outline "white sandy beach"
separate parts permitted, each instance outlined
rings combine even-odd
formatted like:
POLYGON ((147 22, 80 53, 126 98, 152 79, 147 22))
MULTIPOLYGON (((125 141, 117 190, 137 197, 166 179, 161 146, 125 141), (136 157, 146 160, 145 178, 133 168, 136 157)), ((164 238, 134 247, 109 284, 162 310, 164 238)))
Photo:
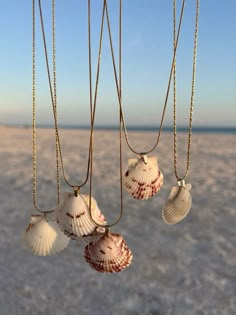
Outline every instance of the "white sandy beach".
MULTIPOLYGON (((179 224, 170 227, 162 221, 161 214, 162 207, 175 181, 173 171, 172 134, 163 132, 157 151, 159 166, 164 175, 164 185, 155 197, 146 201, 133 200, 124 190, 124 215, 120 223, 112 229, 123 235, 134 256, 131 266, 122 272, 115 274, 101 274, 90 268, 83 258, 83 245, 72 241, 62 253, 52 257, 37 257, 26 251, 21 244, 21 234, 29 221, 30 213, 36 213, 32 205, 32 129, 0 127, 0 253, 0 315, 102 315, 236 315, 236 188, 236 135, 212 134, 193 134, 191 168, 188 180, 192 185, 193 206, 188 216, 179 224)), ((118 216, 120 204, 119 198, 118 135, 116 131, 100 131, 95 132, 93 195, 96 199, 101 210, 110 222, 118 216)), ((41 129, 38 136, 38 203, 41 208, 46 210, 56 206, 55 175, 55 160, 53 138, 53 130, 41 129)), ((77 183, 83 181, 87 164, 88 142, 89 131, 83 130, 61 130, 61 139, 65 165, 71 181, 77 183)), ((131 132, 129 138, 138 150, 145 151, 154 145, 156 135, 152 132, 131 132)), ((185 164, 186 137, 182 132, 179 136, 179 159, 185 164)), ((127 159, 134 156, 124 144, 124 173, 127 168, 127 159)), ((63 181, 61 191, 70 191, 63 181)), ((83 193, 88 193, 89 185, 83 188, 83 193)))

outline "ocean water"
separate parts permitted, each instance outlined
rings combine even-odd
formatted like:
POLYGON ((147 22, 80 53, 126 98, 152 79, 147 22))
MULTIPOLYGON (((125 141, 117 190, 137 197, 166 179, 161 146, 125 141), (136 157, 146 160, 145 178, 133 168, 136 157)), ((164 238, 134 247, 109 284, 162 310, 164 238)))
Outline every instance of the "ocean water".
MULTIPOLYGON (((236 134, 236 127, 232 126, 194 126, 196 127, 192 127, 192 132, 194 133, 225 134, 236 134)), ((139 131, 152 132, 159 131, 159 129, 154 126, 143 126, 133 125, 131 126, 127 126, 127 131, 139 131)), ((89 125, 66 125, 60 124, 59 127, 61 129, 80 129, 87 130, 91 129, 89 125)), ((118 130, 120 126, 116 125, 99 125, 94 127, 95 130, 118 130)), ((188 132, 188 126, 179 126, 177 129, 178 132, 188 132)), ((164 126, 162 129, 163 132, 173 132, 173 127, 171 126, 164 126)), ((54 128, 54 125, 41 124, 37 126, 39 127, 37 128, 54 128)), ((31 126, 27 125, 21 125, 20 127, 31 128, 31 126)), ((18 126, 14 125, 15 127, 19 127, 19 124, 18 126)))

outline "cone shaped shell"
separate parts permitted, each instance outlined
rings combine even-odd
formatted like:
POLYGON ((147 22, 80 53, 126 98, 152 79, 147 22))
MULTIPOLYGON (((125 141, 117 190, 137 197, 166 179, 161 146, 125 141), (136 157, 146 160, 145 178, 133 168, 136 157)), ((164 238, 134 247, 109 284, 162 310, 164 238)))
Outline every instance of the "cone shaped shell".
POLYGON ((191 195, 189 191, 191 187, 190 183, 184 187, 179 187, 177 186, 173 187, 166 203, 162 210, 162 217, 165 223, 170 224, 174 224, 179 222, 186 217, 189 212, 192 205, 192 199, 191 195))
POLYGON ((25 231, 24 231, 22 236, 25 247, 35 255, 44 256, 53 255, 58 253, 64 249, 68 244, 70 240, 67 236, 62 233, 55 221, 47 221, 44 215, 32 215, 30 222, 25 231))
POLYGON ((128 170, 125 174, 123 179, 124 185, 127 191, 133 198, 138 199, 146 199, 150 198, 156 194, 160 189, 163 183, 163 175, 158 167, 157 161, 157 157, 147 157, 145 162, 143 158, 135 159, 129 159, 129 166, 128 170))
POLYGON ((100 272, 105 272, 112 273, 121 271, 130 265, 132 260, 133 256, 125 241, 121 235, 117 234, 111 234, 104 235, 98 240, 94 242, 90 242, 85 248, 84 256, 86 260, 90 265, 94 269, 100 272))
MULTIPOLYGON (((89 213, 89 195, 79 195, 75 198, 74 194, 68 193, 65 198, 63 202, 56 210, 57 221, 59 226, 64 233, 68 236, 73 239, 77 239, 78 237, 82 237, 93 234, 96 230, 97 226, 92 220, 89 213)), ((94 221, 101 225, 105 225, 106 223, 105 219, 98 207, 96 201, 92 196, 91 201, 91 211, 94 221)))

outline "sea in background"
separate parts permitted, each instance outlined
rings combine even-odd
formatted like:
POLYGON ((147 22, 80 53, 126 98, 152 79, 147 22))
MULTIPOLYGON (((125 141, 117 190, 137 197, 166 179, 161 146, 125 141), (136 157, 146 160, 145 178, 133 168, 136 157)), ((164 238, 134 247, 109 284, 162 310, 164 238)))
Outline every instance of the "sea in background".
MULTIPOLYGON (((217 134, 215 133, 224 134, 236 134, 236 127, 232 126, 195 126, 193 127, 192 128, 192 132, 195 133, 210 133, 217 134)), ((135 131, 142 132, 142 131, 147 132, 152 132, 159 131, 159 129, 154 126, 139 126, 133 125, 131 126, 127 126, 127 130, 131 132, 135 131)), ((58 125, 59 129, 70 129, 75 130, 73 129, 89 130, 91 126, 87 125, 68 125, 60 124, 58 125)), ((116 125, 99 125, 94 127, 95 130, 118 130, 120 126, 116 125)), ((4 126, 15 127, 31 128, 31 125, 25 124, 12 124, 8 125, 4 126)), ((178 132, 188 132, 189 129, 188 126, 178 126, 177 129, 178 132)), ((43 124, 39 124, 38 123, 37 128, 43 128, 50 129, 55 127, 53 125, 43 124)), ((162 129, 163 132, 173 132, 173 126, 164 126, 162 129)), ((0 124, 1 125, 3 126, 4 124, 0 124)))

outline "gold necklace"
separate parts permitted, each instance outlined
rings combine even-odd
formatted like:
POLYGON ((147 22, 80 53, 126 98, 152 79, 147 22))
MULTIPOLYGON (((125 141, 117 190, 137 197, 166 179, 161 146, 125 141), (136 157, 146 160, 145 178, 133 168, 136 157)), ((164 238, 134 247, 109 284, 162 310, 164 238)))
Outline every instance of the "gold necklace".
MULTIPOLYGON (((36 61, 35 63, 36 57, 36 50, 35 39, 36 41, 35 32, 35 1, 33 1, 32 6, 32 24, 33 22, 32 28, 33 32, 32 33, 32 120, 33 142, 33 186, 33 202, 35 209, 41 213, 49 213, 54 211, 41 211, 37 205, 37 139, 36 116, 36 61)), ((53 108, 53 112, 57 121, 57 115, 56 92, 56 73, 55 50, 55 0, 52 0, 52 32, 53 54, 52 52, 53 60, 53 91, 54 97, 53 108)), ((57 192, 57 205, 60 201, 60 166, 59 159, 58 140, 58 136, 55 132, 55 140, 56 170, 57 192)), ((40 14, 42 15, 41 5, 39 1, 40 14)))
MULTIPOLYGON (((56 57, 55 34, 55 13, 54 11, 53 20, 54 25, 53 30, 53 84, 52 88, 52 83, 49 64, 47 46, 44 27, 42 8, 41 4, 41 0, 38 0, 40 15, 40 19, 42 31, 44 50, 46 64, 50 93, 53 112, 55 133, 57 138, 57 144, 58 154, 60 158, 61 169, 63 177, 68 186, 72 187, 76 196, 81 187, 85 186, 89 178, 90 158, 90 154, 88 154, 87 169, 85 180, 80 184, 72 184, 68 179, 66 173, 61 146, 57 117, 57 113, 56 98, 56 85, 57 87, 56 78, 56 57)), ((91 72, 91 64, 89 64, 89 71, 91 72)), ((90 113, 92 113, 92 108, 90 106, 90 113)), ((92 121, 92 114, 90 116, 92 121)), ((91 54, 90 50, 88 54, 91 54)), ((90 152, 90 146, 89 149, 90 152)))
MULTIPOLYGON (((107 272, 111 273, 118 272, 126 268, 131 264, 133 256, 124 239, 120 234, 110 232, 110 228, 118 223, 122 216, 123 212, 122 167, 122 124, 121 113, 120 111, 119 146, 120 168, 120 214, 117 220, 112 224, 96 224, 101 228, 106 230, 102 233, 98 239, 89 243, 85 248, 84 255, 85 260, 89 263, 92 268, 100 272, 107 272)), ((92 195, 93 152, 93 134, 96 105, 96 98, 95 96, 93 108, 93 121, 91 125, 91 161, 90 184, 89 207, 90 216, 94 223, 98 223, 92 218, 92 213, 91 209, 92 201, 91 193, 92 195)), ((119 60, 121 60, 121 32, 122 0, 119 1, 120 6, 119 15, 119 36, 120 40, 119 51, 119 60)), ((121 61, 119 64, 119 96, 121 101, 121 61)), ((90 33, 90 0, 88 0, 88 7, 89 35, 90 33)), ((106 8, 107 23, 109 23, 106 4, 106 0, 103 1, 103 14, 106 8)), ((100 37, 100 44, 101 42, 101 35, 100 37)))
POLYGON ((129 159, 128 163, 129 165, 128 171, 124 174, 124 185, 129 194, 133 197, 137 199, 147 199, 155 195, 160 189, 163 183, 163 175, 158 166, 157 161, 157 157, 147 157, 147 154, 151 153, 158 145, 160 139, 169 93, 172 75, 174 67, 175 58, 177 50, 178 43, 182 22, 185 4, 185 0, 183 0, 182 3, 181 12, 178 26, 178 30, 176 38, 176 44, 174 48, 174 51, 171 68, 168 82, 165 100, 162 115, 159 129, 156 142, 152 148, 144 153, 136 151, 131 145, 128 138, 128 134, 124 117, 121 99, 121 90, 119 86, 118 78, 116 69, 112 39, 109 18, 108 8, 106 3, 106 13, 108 25, 108 29, 112 59, 115 80, 117 93, 119 104, 121 121, 127 146, 131 151, 140 157, 136 159, 129 159))
MULTIPOLYGON (((177 164, 177 118, 176 111, 177 113, 176 96, 176 59, 174 63, 173 80, 173 105, 174 127, 174 173, 177 180, 177 186, 173 187, 166 203, 162 211, 162 216, 164 221, 168 224, 173 224, 177 223, 186 217, 190 210, 192 203, 192 199, 191 195, 189 191, 191 188, 191 184, 185 184, 185 179, 189 173, 190 167, 191 140, 192 132, 192 124, 193 116, 194 98, 196 69, 197 44, 198 34, 199 6, 199 0, 196 0, 195 28, 194 35, 193 61, 192 70, 192 82, 191 86, 190 109, 189 117, 188 136, 188 141, 186 163, 186 169, 184 174, 182 177, 178 175, 177 164)), ((173 0, 173 46, 175 49, 176 41, 176 0, 173 0)))
MULTIPOLYGON (((88 0, 88 25, 89 33, 88 31, 89 69, 89 85, 90 101, 91 123, 88 164, 87 171, 87 175, 85 181, 80 185, 71 185, 65 175, 65 170, 61 148, 58 125, 56 117, 56 107, 53 105, 55 131, 58 138, 58 149, 64 178, 67 184, 74 189, 74 196, 69 193, 65 198, 61 206, 57 207, 56 211, 57 221, 65 234, 74 239, 81 236, 86 237, 92 235, 95 230, 92 233, 91 229, 95 229, 98 227, 102 227, 106 226, 107 228, 116 224, 121 218, 123 211, 123 206, 122 204, 119 217, 114 224, 106 225, 103 220, 96 220, 99 218, 94 218, 92 212, 92 201, 96 203, 96 202, 91 193, 92 189, 93 159, 93 134, 96 104, 98 88, 100 67, 103 30, 106 0, 104 0, 101 26, 97 67, 97 71, 95 89, 94 98, 93 100, 92 89, 91 46, 90 15, 90 0, 88 0), (68 204, 78 204, 79 213, 76 214, 76 218, 80 216, 80 207, 86 208, 88 205, 89 215, 91 220, 89 224, 89 234, 84 234, 84 229, 77 228, 82 224, 76 220, 76 231, 71 229, 71 225, 68 220, 74 220, 74 213, 72 214, 74 211, 68 204), (89 172, 90 174, 90 192, 89 196, 79 194, 80 188, 86 184, 89 178, 89 172), (68 212, 62 211, 62 207, 68 212)), ((52 90, 51 78, 50 74, 47 50, 45 35, 44 31, 42 9, 40 13, 44 47, 46 63, 48 75, 49 87, 50 88, 52 104, 56 103, 55 102, 52 90)), ((86 211, 86 215, 88 215, 88 211, 86 211)))
MULTIPOLYGON (((32 0, 32 28, 33 32, 32 41, 32 101, 33 145, 33 204, 35 208, 40 214, 36 215, 31 215, 29 224, 24 231, 22 237, 25 247, 32 253, 39 256, 47 256, 56 254, 64 249, 68 244, 70 240, 59 228, 56 221, 54 210, 46 211, 42 211, 37 205, 37 139, 36 116, 36 73, 35 60, 36 56, 35 37, 35 0, 32 0)), ((53 50, 53 71, 54 75, 53 79, 54 87, 53 91, 54 95, 54 100, 56 100, 56 96, 55 74, 56 70, 55 57, 55 0, 52 0, 52 10, 53 50)), ((56 155, 56 167, 57 189, 57 202, 59 205, 60 195, 60 180, 59 157, 58 145, 59 143, 58 135, 55 133, 56 155)), ((56 101, 53 104, 53 112, 56 113, 56 101)), ((41 7, 41 3, 39 2, 40 15, 42 14, 41 7)), ((55 115, 55 119, 57 119, 57 115, 55 115)))
MULTIPOLYGON (((159 142, 162 130, 164 119, 166 109, 168 100, 169 93, 171 82, 174 66, 174 62, 177 50, 178 44, 181 28, 185 5, 185 0, 183 0, 182 3, 181 12, 179 21, 177 34, 176 39, 176 45, 174 49, 174 53, 173 55, 171 67, 168 81, 166 94, 163 108, 161 120, 159 129, 156 142, 153 147, 145 152, 145 154, 148 154, 155 150, 159 142)), ((109 20, 109 15, 107 5, 106 6, 106 11, 108 22, 108 27, 110 43, 110 47, 112 56, 113 67, 116 86, 117 93, 119 104, 121 115, 121 116, 125 138, 127 145, 132 152, 138 155, 143 155, 143 152, 136 151, 131 145, 129 140, 128 137, 128 133, 125 121, 125 117, 124 117, 122 104, 120 98, 118 77, 116 67, 114 55, 114 51, 112 42, 112 38, 110 25, 109 20)))
MULTIPOLYGON (((117 219, 112 223, 104 225, 96 224, 100 227, 106 228, 107 231, 112 227, 116 225, 121 219, 123 215, 123 180, 122 173, 123 175, 122 152, 122 113, 120 110, 119 133, 119 152, 120 186, 120 213, 117 219)), ((90 147, 91 161, 90 170, 89 197, 90 195, 89 202, 90 216, 95 224, 96 222, 93 218, 91 211, 92 186, 93 178, 93 137, 96 108, 97 103, 98 81, 99 79, 97 75, 95 91, 95 96, 93 102, 93 109, 91 129, 90 147)), ((122 52, 122 38, 121 40, 122 34, 122 0, 119 0, 119 49, 118 47, 119 53, 119 91, 120 103, 121 101, 121 89, 122 79, 121 75, 122 69, 122 60, 121 56, 122 52)), ((110 30, 109 15, 107 5, 107 1, 105 0, 103 2, 103 8, 101 28, 100 34, 99 47, 99 63, 100 61, 101 52, 102 44, 103 30, 104 16, 106 12, 106 17, 110 40, 111 40, 110 35, 111 37, 110 30)), ((91 22, 90 13, 90 0, 88 2, 88 19, 89 39, 90 37, 90 26, 91 22)), ((112 58, 114 58, 113 48, 112 50, 112 58)), ((92 102, 92 97, 90 97, 90 102, 92 102)))
MULTIPOLYGON (((67 192, 63 201, 55 210, 56 220, 62 232, 71 238, 74 239, 86 236, 90 236, 97 230, 97 226, 91 218, 89 212, 89 199, 91 202, 91 196, 79 194, 80 190, 87 182, 89 178, 89 174, 91 163, 92 139, 92 130, 90 136, 89 151, 88 155, 87 172, 86 177, 83 183, 79 185, 71 184, 66 176, 61 147, 55 102, 55 93, 53 93, 48 57, 45 33, 44 29, 42 9, 40 0, 38 0, 39 5, 41 25, 43 38, 44 50, 47 70, 49 87, 51 96, 52 107, 54 116, 54 126, 58 144, 58 148, 63 176, 66 183, 74 190, 73 194, 67 192)), ((93 125, 92 88, 92 74, 91 59, 91 45, 90 30, 89 33, 88 39, 89 49, 89 74, 90 100, 90 120, 91 126, 93 125)), ((94 210, 99 223, 104 225, 104 218, 96 205, 94 210)), ((98 60, 96 91, 98 83, 100 60, 100 54, 98 60)), ((54 85, 56 87, 56 72, 54 67, 53 73, 55 78, 54 85)), ((53 29, 54 34, 53 38, 55 38, 55 29, 53 29)), ((90 1, 88 0, 88 5, 90 8, 90 1)), ((54 49, 55 49, 55 44, 53 44, 54 49)), ((95 204, 97 203, 93 198, 95 204)))

